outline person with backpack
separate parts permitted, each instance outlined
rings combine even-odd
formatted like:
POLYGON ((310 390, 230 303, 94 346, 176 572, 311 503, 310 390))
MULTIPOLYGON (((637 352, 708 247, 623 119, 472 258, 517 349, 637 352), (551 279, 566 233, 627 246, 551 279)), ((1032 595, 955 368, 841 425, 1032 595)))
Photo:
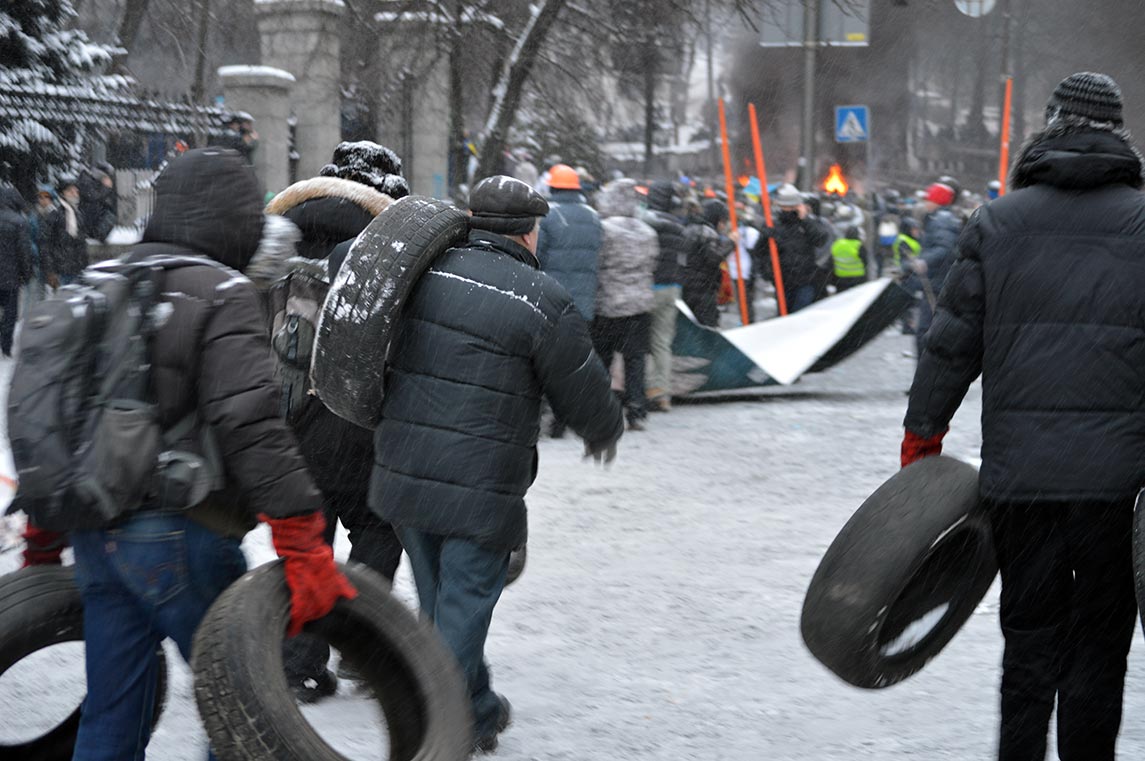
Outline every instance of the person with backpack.
MULTIPOLYGON (((271 315, 280 333, 271 337, 275 350, 290 344, 278 339, 297 334, 288 313, 291 305, 304 301, 305 294, 290 293, 299 282, 318 289, 311 301, 318 310, 340 261, 330 262, 332 252, 343 242, 357 237, 391 202, 410 194, 409 186, 401 174, 401 159, 386 147, 368 141, 340 143, 334 151, 333 161, 322 168, 318 177, 296 183, 275 196, 267 206, 267 213, 284 217, 299 229, 298 256, 327 268, 328 280, 307 278, 301 271, 271 288, 283 296, 271 302, 282 306, 279 316, 271 315)), ((393 528, 370 510, 367 497, 373 458, 372 432, 344 420, 328 410, 309 390, 309 369, 300 369, 301 379, 289 372, 290 362, 278 361, 283 384, 299 384, 303 391, 297 409, 288 415, 307 466, 324 499, 327 543, 333 544, 339 519, 350 534, 350 561, 364 564, 392 583, 403 551, 393 528)), ((302 635, 286 643, 284 654, 288 684, 301 702, 310 703, 336 692, 338 677, 355 678, 355 672, 343 663, 336 674, 327 669, 330 647, 319 638, 302 635)), ((306 356, 311 356, 314 332, 307 330, 312 345, 302 348, 306 356)), ((312 319, 311 328, 316 325, 316 315, 301 315, 297 319, 312 319)), ((289 389, 283 388, 283 399, 290 398, 289 389)))
MULTIPOLYGON (((143 759, 149 739, 159 643, 169 636, 189 661, 194 631, 217 596, 247 570, 239 541, 261 520, 269 525, 290 594, 289 637, 357 593, 337 568, 324 534, 321 499, 280 411, 261 297, 242 272, 258 246, 264 225, 259 187, 254 173, 234 151, 211 148, 190 151, 170 163, 155 182, 155 207, 141 242, 127 258, 91 268, 69 300, 48 298, 35 311, 62 320, 51 330, 43 326, 44 340, 58 340, 58 330, 79 336, 68 352, 32 352, 41 334, 33 327, 25 332, 26 348, 16 368, 9 400, 9 433, 21 483, 17 501, 35 525, 67 531, 75 552, 76 576, 83 601, 87 684, 73 760, 143 759), (81 386, 92 401, 74 422, 52 401, 81 386), (103 327, 101 344, 112 349, 103 372, 92 368, 90 329, 103 327), (83 315, 100 311, 74 308, 99 292, 113 319, 107 322, 84 321, 83 315), (93 437, 77 450, 61 448, 68 437, 36 435, 48 423, 73 435, 93 437), (198 465, 205 478, 183 481, 167 457, 198 465), (46 484, 48 465, 62 473, 46 484)), ((37 563, 59 562, 59 552, 34 558, 37 563)))
POLYGON ((19 314, 19 296, 21 287, 31 279, 33 251, 31 232, 24 216, 24 200, 13 186, 0 183, 0 313, 0 350, 4 357, 10 357, 12 353, 15 328, 19 314))

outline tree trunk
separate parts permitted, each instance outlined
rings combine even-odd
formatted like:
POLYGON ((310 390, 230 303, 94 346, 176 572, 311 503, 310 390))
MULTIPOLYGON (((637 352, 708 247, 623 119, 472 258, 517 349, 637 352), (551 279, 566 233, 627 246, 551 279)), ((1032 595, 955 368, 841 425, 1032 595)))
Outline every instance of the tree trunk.
POLYGON ((509 130, 515 119, 525 85, 548 33, 568 0, 541 0, 535 8, 504 65, 493 90, 494 98, 484 129, 484 141, 474 181, 493 175, 498 170, 509 130))
POLYGON ((463 52, 461 35, 459 31, 451 37, 448 59, 449 75, 449 131, 448 144, 449 156, 448 165, 449 169, 448 192, 452 196, 458 191, 458 187, 467 181, 468 156, 460 148, 465 143, 464 128, 464 96, 462 58, 463 52))
POLYGON ((150 0, 126 0, 117 35, 119 45, 130 52, 134 46, 139 31, 148 9, 150 0))
POLYGON ((200 0, 201 4, 200 9, 199 25, 197 37, 195 72, 191 90, 191 97, 194 103, 203 103, 205 95, 206 64, 207 53, 206 48, 209 30, 210 10, 210 0, 200 0))
POLYGON ((657 54, 654 41, 648 39, 643 46, 645 51, 644 66, 644 151, 643 172, 645 176, 652 176, 653 150, 653 145, 655 125, 654 121, 655 89, 657 74, 657 54))

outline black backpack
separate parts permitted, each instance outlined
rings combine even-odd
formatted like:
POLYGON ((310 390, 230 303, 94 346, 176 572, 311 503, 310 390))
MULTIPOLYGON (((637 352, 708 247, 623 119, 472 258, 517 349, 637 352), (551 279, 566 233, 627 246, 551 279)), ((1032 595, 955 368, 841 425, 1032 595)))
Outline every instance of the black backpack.
POLYGON ((280 385, 281 416, 295 429, 305 424, 313 404, 320 404, 315 393, 311 372, 318 319, 321 314, 330 286, 326 262, 298 257, 289 259, 290 271, 271 286, 268 293, 270 337, 275 365, 275 376, 280 385))
POLYGON ((202 427, 195 412, 165 432, 160 426, 151 383, 151 339, 170 313, 171 307, 160 300, 165 272, 173 268, 211 263, 199 257, 162 257, 128 258, 89 267, 76 285, 65 286, 30 309, 21 336, 21 348, 8 398, 8 430, 19 486, 9 512, 22 509, 39 528, 62 531, 104 528, 142 507, 182 509, 198 503, 221 484, 222 468, 217 448, 207 441, 202 442, 203 456, 173 450, 174 444, 202 427))

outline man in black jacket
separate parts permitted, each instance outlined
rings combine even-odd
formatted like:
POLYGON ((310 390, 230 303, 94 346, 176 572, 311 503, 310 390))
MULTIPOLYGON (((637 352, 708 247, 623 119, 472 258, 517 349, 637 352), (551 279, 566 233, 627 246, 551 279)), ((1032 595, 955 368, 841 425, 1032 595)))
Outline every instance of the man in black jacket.
POLYGON ((549 206, 533 188, 518 180, 498 175, 479 182, 470 194, 471 230, 467 245, 446 251, 418 282, 405 309, 390 352, 382 421, 375 436, 375 466, 370 497, 371 507, 396 527, 414 570, 422 613, 432 619, 461 665, 469 684, 479 750, 492 750, 509 717, 508 702, 493 692, 482 652, 491 618, 505 581, 510 552, 526 542, 525 493, 536 475, 541 397, 546 397, 561 420, 586 442, 586 449, 598 459, 611 460, 624 425, 620 404, 610 388, 610 376, 593 350, 588 330, 567 291, 539 270, 535 253, 539 220, 549 206))
POLYGON ((47 284, 54 288, 76 282, 79 276, 89 263, 84 220, 79 210, 80 195, 76 181, 68 178, 60 181, 58 188, 59 197, 57 206, 46 221, 45 245, 41 253, 41 262, 47 284))
POLYGON ((683 221, 674 212, 681 204, 672 184, 667 181, 655 181, 649 186, 647 196, 647 209, 642 219, 656 231, 659 243, 659 256, 654 273, 654 305, 651 313, 648 382, 649 410, 666 411, 670 409, 672 354, 672 346, 676 330, 677 300, 681 298, 684 274, 695 243, 687 238, 683 221))
POLYGON ((0 312, 0 350, 6 358, 11 355, 15 327, 19 311, 19 295, 21 286, 31 278, 32 242, 28 224, 23 214, 24 202, 18 191, 10 185, 0 185, 0 312))
POLYGON ((822 226, 810 218, 803 198, 794 186, 784 184, 776 191, 775 200, 778 212, 774 227, 764 229, 757 245, 756 260, 760 262, 765 273, 772 273, 771 259, 766 254, 769 238, 774 237, 779 255, 780 271, 788 313, 794 313, 813 304, 816 294, 816 282, 818 274, 817 249, 828 241, 828 231, 822 226))
POLYGON ((1057 699, 1059 757, 1065 761, 1111 761, 1120 723, 1124 677, 1136 611, 1131 533, 1134 499, 1145 481, 1145 398, 1140 391, 1145 365, 1145 203, 1142 159, 1122 125, 1121 93, 1112 79, 1100 74, 1074 74, 1057 86, 1047 108, 1047 127, 1025 145, 1012 171, 1012 193, 977 210, 964 230, 911 389, 902 454, 903 465, 941 452, 941 440, 970 383, 981 374, 983 381, 981 494, 990 516, 1002 579, 1000 618, 1005 641, 1002 679, 1000 760, 1044 759, 1048 724, 1057 699))

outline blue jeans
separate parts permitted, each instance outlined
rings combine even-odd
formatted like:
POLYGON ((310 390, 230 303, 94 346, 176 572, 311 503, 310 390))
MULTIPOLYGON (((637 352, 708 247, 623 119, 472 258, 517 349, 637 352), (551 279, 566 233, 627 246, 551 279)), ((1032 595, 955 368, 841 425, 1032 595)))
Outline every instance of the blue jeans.
POLYGON ((494 608, 504 588, 510 553, 489 550, 469 540, 426 533, 399 527, 398 534, 410 560, 416 583, 422 614, 431 619, 461 667, 469 689, 477 738, 495 735, 501 707, 499 697, 493 692, 488 668, 484 660, 484 647, 494 608))
POLYGON ((185 660, 190 660, 193 634, 212 603, 230 584, 246 572, 246 563, 237 539, 222 537, 176 513, 141 513, 117 528, 99 531, 73 532, 71 539, 75 553, 77 581, 83 600, 87 689, 73 761, 143 761, 150 736, 157 671, 156 648, 167 636, 174 640, 185 660))
POLYGON ((805 285, 794 288, 787 292, 787 306, 789 314, 799 311, 809 306, 814 302, 815 296, 815 286, 811 285, 805 285))

